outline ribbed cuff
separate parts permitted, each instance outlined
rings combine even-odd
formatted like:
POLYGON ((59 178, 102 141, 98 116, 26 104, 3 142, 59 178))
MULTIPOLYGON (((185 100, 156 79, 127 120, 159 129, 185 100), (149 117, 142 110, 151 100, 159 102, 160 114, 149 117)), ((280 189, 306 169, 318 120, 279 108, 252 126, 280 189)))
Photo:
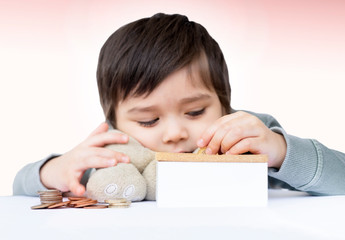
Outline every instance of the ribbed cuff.
POLYGON ((268 175, 272 177, 282 181, 297 189, 304 191, 310 187, 316 182, 317 182, 321 174, 322 166, 322 159, 320 159, 322 155, 317 153, 318 152, 312 139, 303 139, 293 136, 287 134, 282 128, 278 127, 274 127, 270 129, 275 132, 283 135, 287 144, 287 151, 286 156, 280 169, 269 168, 268 175))

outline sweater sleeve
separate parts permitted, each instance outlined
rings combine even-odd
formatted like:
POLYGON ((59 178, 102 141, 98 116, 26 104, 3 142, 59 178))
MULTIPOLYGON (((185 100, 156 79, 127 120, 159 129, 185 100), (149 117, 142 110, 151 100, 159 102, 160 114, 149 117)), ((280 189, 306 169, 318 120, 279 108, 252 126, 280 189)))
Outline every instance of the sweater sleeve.
POLYGON ((295 189, 307 192, 313 195, 334 195, 345 194, 345 154, 328 148, 316 140, 312 139, 304 139, 289 135, 280 127, 274 127, 270 129, 283 135, 287 144, 287 152, 283 164, 279 170, 272 168, 270 168, 268 172, 269 176, 282 181, 288 184, 295 189))
MULTIPOLYGON (((42 166, 50 160, 61 155, 53 154, 41 160, 27 165, 22 168, 17 174, 14 180, 13 185, 13 195, 21 195, 34 196, 38 196, 38 191, 47 190, 47 189, 42 183, 40 177, 40 170, 42 166)), ((91 168, 85 171, 80 182, 82 185, 86 186, 89 178, 95 169, 91 168)))
POLYGON ((252 113, 265 123, 268 128, 277 133, 283 135, 287 145, 287 153, 280 169, 270 168, 268 169, 269 181, 270 187, 284 187, 303 191, 313 195, 341 195, 345 194, 345 154, 341 152, 334 150, 328 148, 316 140, 312 139, 305 139, 290 135, 285 132, 276 119, 269 115, 252 113))
POLYGON ((29 164, 25 166, 19 171, 15 177, 13 184, 13 195, 21 195, 34 196, 38 196, 37 191, 42 190, 47 190, 47 189, 42 183, 40 177, 40 170, 43 165, 48 161, 60 155, 51 155, 46 158, 36 162, 32 163, 29 164))

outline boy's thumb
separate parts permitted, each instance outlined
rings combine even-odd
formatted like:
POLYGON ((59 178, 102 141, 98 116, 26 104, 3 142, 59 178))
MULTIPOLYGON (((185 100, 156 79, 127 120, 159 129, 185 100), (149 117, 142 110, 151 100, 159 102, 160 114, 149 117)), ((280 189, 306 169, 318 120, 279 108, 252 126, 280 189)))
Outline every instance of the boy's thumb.
POLYGON ((75 195, 78 196, 82 196, 85 192, 85 187, 79 183, 78 182, 75 182, 71 183, 70 191, 75 195))

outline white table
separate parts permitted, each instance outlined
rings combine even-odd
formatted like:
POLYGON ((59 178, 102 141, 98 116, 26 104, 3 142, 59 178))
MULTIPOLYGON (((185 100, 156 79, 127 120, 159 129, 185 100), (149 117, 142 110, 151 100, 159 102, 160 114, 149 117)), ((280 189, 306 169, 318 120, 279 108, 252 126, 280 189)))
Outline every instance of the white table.
POLYGON ((131 207, 126 209, 74 209, 76 208, 31 210, 31 206, 39 204, 39 198, 19 196, 6 196, 0 197, 0 239, 74 239, 158 239, 289 239, 345 239, 345 196, 314 197, 298 192, 279 190, 269 190, 268 207, 213 208, 157 208, 156 202, 144 202, 132 203, 131 207))

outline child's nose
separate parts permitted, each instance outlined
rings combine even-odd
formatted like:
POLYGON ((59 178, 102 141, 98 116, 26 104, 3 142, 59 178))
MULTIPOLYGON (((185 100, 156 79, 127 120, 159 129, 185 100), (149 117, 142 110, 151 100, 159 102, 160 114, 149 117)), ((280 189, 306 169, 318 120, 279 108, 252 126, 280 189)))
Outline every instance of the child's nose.
POLYGON ((166 143, 171 143, 178 142, 182 140, 184 140, 188 138, 188 132, 185 126, 177 121, 170 121, 165 127, 165 131, 163 137, 163 142, 166 143))

